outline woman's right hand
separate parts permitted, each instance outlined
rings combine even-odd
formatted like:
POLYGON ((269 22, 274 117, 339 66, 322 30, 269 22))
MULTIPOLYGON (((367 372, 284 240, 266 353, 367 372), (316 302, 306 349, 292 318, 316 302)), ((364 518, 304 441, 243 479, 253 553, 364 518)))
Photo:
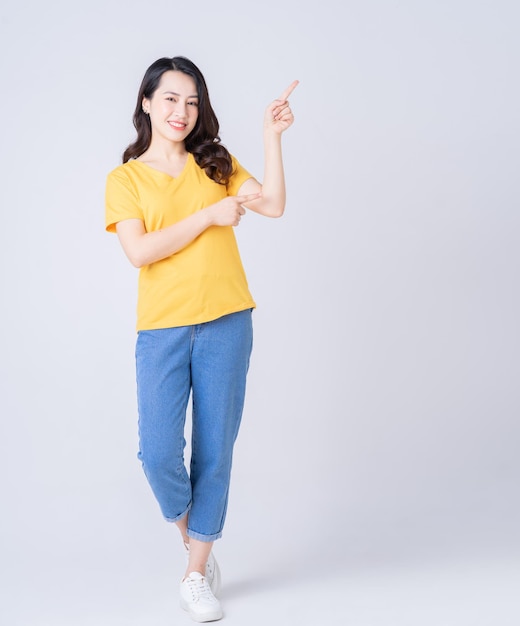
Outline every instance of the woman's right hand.
POLYGON ((210 206, 205 209, 209 215, 211 224, 215 226, 238 226, 241 218, 245 213, 245 209, 242 205, 246 204, 261 197, 261 193, 255 193, 246 195, 232 196, 228 196, 220 201, 210 206))

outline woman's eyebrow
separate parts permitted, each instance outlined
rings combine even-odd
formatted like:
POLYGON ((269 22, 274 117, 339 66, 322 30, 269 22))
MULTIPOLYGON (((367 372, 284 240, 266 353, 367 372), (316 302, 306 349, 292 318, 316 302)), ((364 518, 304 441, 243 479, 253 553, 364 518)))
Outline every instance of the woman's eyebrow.
MULTIPOLYGON (((166 91, 162 93, 164 94, 168 94, 175 95, 179 97, 182 95, 176 92, 170 91, 166 91)), ((191 96, 186 96, 189 98, 198 98, 198 95, 189 95, 191 96)))

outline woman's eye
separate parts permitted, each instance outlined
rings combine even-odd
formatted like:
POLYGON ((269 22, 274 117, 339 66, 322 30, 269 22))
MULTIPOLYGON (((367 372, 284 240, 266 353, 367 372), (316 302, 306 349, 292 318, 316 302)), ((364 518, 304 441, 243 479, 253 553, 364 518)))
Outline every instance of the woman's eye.
POLYGON ((197 107, 198 106, 198 102, 188 102, 189 105, 197 107))

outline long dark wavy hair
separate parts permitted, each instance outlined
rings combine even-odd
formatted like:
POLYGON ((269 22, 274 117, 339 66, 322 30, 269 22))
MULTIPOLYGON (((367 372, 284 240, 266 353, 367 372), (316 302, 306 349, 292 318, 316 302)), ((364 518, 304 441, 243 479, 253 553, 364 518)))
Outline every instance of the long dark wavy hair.
POLYGON ((233 170, 231 157, 227 149, 220 143, 219 130, 219 124, 215 113, 211 105, 205 79, 196 65, 185 57, 179 56, 171 58, 165 57, 157 60, 146 71, 139 90, 135 111, 133 117, 133 123, 137 131, 137 139, 127 147, 123 154, 123 163, 142 155, 150 146, 152 135, 151 125, 149 116, 144 113, 142 106, 143 98, 150 99, 157 89, 162 76, 165 72, 173 70, 182 72, 193 78, 196 85, 198 97, 198 117, 195 127, 185 140, 185 146, 187 151, 193 154, 196 162, 206 173, 208 177, 220 184, 226 184, 229 180, 233 170))

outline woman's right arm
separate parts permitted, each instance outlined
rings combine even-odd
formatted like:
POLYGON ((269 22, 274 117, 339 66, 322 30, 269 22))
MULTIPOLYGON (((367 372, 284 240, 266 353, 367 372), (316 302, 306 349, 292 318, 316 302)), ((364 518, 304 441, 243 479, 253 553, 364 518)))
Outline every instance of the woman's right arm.
POLYGON ((135 218, 122 220, 116 224, 116 231, 126 256, 135 267, 140 268, 168 257, 181 250, 193 241, 208 228, 212 226, 237 226, 245 212, 242 204, 261 197, 259 193, 239 196, 229 196, 172 225, 156 231, 147 232, 143 220, 135 218))

